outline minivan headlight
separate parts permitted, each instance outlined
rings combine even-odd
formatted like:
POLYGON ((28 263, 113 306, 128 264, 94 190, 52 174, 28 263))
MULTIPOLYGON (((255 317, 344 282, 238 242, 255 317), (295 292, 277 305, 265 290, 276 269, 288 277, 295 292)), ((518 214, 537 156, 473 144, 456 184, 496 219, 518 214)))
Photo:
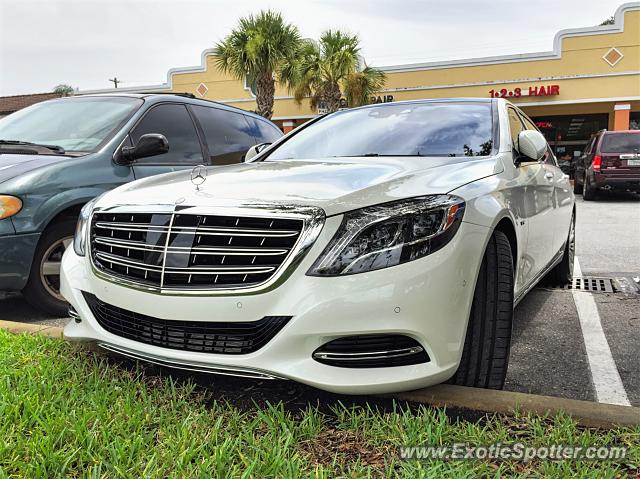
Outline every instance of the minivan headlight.
POLYGON ((88 233, 87 228, 88 222, 94 207, 97 202, 104 194, 104 193, 85 204, 81 210, 76 227, 73 244, 75 253, 79 256, 84 256, 85 252, 88 233))
POLYGON ((22 208, 23 204, 21 199, 13 196, 5 195, 0 195, 0 220, 13 216, 19 212, 22 208))
POLYGON ((369 207, 346 213, 340 227, 331 241, 307 274, 315 276, 333 276, 359 273, 376 270, 400 264, 426 256, 440 249, 450 241, 458 229, 464 213, 465 203, 461 198, 450 195, 431 195, 369 207))

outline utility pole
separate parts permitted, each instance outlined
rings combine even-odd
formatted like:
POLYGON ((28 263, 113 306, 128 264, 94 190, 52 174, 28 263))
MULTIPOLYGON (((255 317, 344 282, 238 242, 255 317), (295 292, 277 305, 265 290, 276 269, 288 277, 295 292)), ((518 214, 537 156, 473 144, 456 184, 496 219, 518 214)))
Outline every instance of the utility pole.
POLYGON ((114 83, 114 88, 118 88, 118 84, 122 81, 118 79, 115 75, 113 79, 109 79, 107 80, 113 83, 114 83))

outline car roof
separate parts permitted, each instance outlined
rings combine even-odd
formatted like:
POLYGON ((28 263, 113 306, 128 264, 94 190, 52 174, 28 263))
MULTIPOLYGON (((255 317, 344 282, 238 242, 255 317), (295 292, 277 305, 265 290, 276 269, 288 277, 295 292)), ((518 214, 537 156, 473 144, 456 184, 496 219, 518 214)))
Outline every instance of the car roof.
POLYGON ((196 98, 193 94, 189 93, 172 92, 164 93, 145 92, 135 93, 130 92, 120 93, 109 93, 86 94, 81 94, 73 96, 56 99, 57 100, 68 98, 103 97, 121 97, 138 98, 151 103, 156 103, 169 100, 178 101, 185 103, 204 106, 214 106, 218 108, 239 113, 271 123, 267 119, 253 112, 245 110, 222 103, 209 100, 196 98))

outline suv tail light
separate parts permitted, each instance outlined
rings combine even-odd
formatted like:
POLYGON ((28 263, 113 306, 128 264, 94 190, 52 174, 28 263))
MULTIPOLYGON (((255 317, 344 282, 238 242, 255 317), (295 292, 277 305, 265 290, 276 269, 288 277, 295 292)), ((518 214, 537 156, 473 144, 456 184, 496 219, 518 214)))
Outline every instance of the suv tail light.
POLYGON ((602 159, 601 155, 595 155, 593 158, 592 167, 594 171, 599 172, 601 169, 601 165, 602 159))

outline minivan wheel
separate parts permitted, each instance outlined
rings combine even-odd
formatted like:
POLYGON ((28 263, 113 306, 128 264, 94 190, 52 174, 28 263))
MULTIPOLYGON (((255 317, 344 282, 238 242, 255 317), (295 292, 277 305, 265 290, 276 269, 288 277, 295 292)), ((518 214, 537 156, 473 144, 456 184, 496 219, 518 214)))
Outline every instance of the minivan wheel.
POLYGON ((514 272, 511 248, 507 236, 499 231, 495 231, 489 241, 482 262, 474 293, 473 301, 466 334, 462 356, 458 370, 449 382, 457 385, 495 389, 502 389, 506 377, 511 339, 513 309, 514 272))
POLYGON ((573 279, 573 275, 575 252, 575 215, 572 215, 569 231, 564 250, 562 261, 555 266, 548 274, 545 283, 555 286, 562 286, 571 283, 573 279))
POLYGON ((583 182, 583 199, 586 201, 591 201, 595 199, 596 193, 596 189, 590 184, 587 173, 585 171, 585 174, 583 182))
POLYGON ((76 220, 63 220, 51 225, 46 229, 41 238, 36 249, 28 281, 22 292, 24 296, 31 305, 44 312, 57 317, 66 317, 68 305, 60 293, 60 269, 63 252, 72 244, 76 220))

